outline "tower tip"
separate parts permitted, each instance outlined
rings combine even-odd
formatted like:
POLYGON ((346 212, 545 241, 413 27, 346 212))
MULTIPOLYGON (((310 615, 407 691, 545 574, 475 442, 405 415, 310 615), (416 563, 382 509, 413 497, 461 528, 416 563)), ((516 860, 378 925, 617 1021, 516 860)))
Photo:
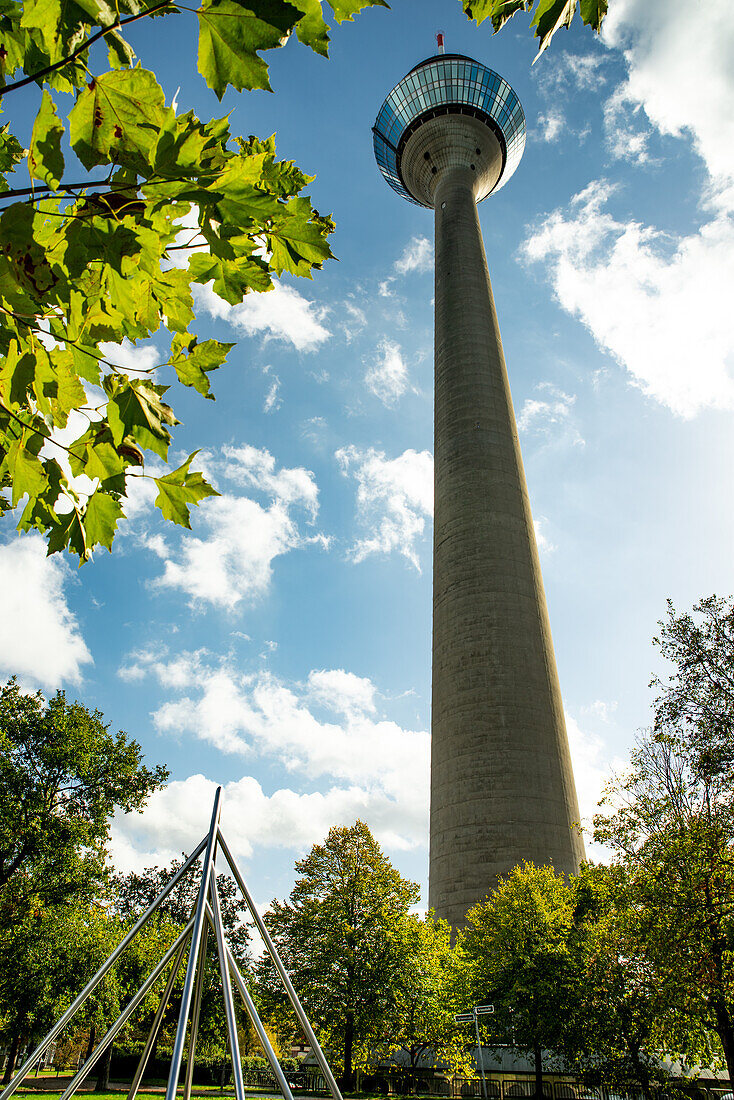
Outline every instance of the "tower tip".
POLYGON ((445 54, 444 36, 443 32, 439 32, 436 34, 436 38, 438 49, 438 54, 445 54))

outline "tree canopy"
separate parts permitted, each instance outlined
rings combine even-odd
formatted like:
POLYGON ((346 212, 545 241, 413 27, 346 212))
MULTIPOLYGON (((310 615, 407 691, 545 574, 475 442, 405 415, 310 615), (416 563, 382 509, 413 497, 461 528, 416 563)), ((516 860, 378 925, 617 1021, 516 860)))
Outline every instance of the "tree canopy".
MULTIPOLYGON (((179 13, 198 22, 198 69, 220 100, 226 89, 270 89, 267 67, 259 52, 280 46, 292 34, 320 54, 328 54, 329 35, 320 0, 203 0, 195 12, 167 0, 65 3, 60 0, 7 0, 0 14, 0 100, 36 86, 43 89, 27 152, 6 124, 0 137, 0 511, 23 506, 17 527, 44 532, 50 552, 68 549, 85 562, 96 545, 110 547, 136 478, 151 478, 157 489, 155 504, 167 520, 189 527, 189 507, 216 492, 195 468, 195 452, 173 471, 165 467, 177 417, 166 396, 173 379, 212 399, 210 376, 225 360, 232 344, 199 339, 190 328, 194 319, 192 284, 209 284, 227 303, 239 303, 247 292, 266 292, 283 273, 308 277, 332 255, 327 241, 334 224, 315 210, 304 190, 311 179, 291 162, 277 160, 274 138, 233 137, 226 118, 200 121, 192 111, 180 114, 169 104, 152 70, 140 67, 122 33, 135 21, 179 13), (120 345, 147 339, 163 327, 171 334, 170 355, 151 369, 124 368, 120 345), (66 119, 60 115, 57 93, 74 93, 75 101, 66 119), (30 188, 5 178, 24 161, 30 188)), ((336 21, 350 19, 365 6, 385 6, 385 0, 330 0, 336 21)))
POLYGON ((110 819, 115 810, 129 812, 141 809, 151 792, 164 784, 169 772, 161 765, 150 768, 144 764, 139 744, 123 732, 112 734, 98 710, 91 712, 78 702, 69 703, 62 691, 47 702, 41 693, 25 695, 14 678, 0 689, 0 902, 5 922, 11 922, 32 897, 45 904, 93 894, 103 872, 110 819))
POLYGON ((734 601, 711 596, 695 605, 691 613, 677 614, 670 603, 655 643, 674 667, 667 678, 656 677, 652 684, 657 688, 653 727, 640 736, 628 769, 610 782, 595 827, 595 838, 610 846, 630 874, 637 901, 646 914, 646 955, 672 1013, 669 1043, 691 1062, 712 1057, 711 1036, 716 1034, 734 1083, 734 874, 734 757, 732 749, 734 686, 734 601))
POLYGON ((567 880, 550 867, 524 863, 505 876, 494 893, 471 908, 467 914, 467 924, 460 934, 459 944, 465 960, 464 981, 465 998, 468 1004, 491 1003, 496 1007, 488 1040, 499 1045, 507 1043, 530 1054, 535 1064, 535 1096, 543 1096, 543 1051, 560 1049, 564 1024, 575 1002, 575 962, 571 944, 574 916, 573 896, 567 880))
POLYGON ((419 898, 419 886, 402 877, 385 856, 365 823, 358 820, 352 828, 332 827, 323 845, 315 845, 307 857, 296 863, 297 880, 287 902, 274 901, 265 920, 286 966, 290 969, 312 1023, 344 1067, 344 1082, 351 1084, 356 1051, 364 1058, 369 1042, 380 1040, 400 981, 407 942, 403 932, 409 909, 419 898))

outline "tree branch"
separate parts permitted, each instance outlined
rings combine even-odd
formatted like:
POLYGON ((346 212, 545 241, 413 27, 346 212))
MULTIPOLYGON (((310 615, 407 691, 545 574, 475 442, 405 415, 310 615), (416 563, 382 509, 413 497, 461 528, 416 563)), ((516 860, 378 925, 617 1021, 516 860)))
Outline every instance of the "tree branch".
POLYGON ((109 27, 104 28, 86 40, 67 57, 51 64, 32 74, 20 80, 0 88, 0 98, 6 94, 35 82, 64 67, 85 52, 94 44, 109 33, 129 24, 167 8, 172 8, 174 12, 178 10, 176 5, 167 0, 162 1, 149 9, 124 19, 117 18, 109 27))

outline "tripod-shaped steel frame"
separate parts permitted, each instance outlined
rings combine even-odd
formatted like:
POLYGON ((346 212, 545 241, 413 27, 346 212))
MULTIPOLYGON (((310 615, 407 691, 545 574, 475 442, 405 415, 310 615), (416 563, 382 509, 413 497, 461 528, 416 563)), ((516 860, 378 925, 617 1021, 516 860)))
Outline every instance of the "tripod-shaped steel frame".
POLYGON ((235 1089, 236 1100, 245 1100, 231 981, 235 983, 285 1100, 293 1100, 290 1088, 232 953, 226 943, 216 880, 215 863, 217 851, 221 851, 239 888, 292 1004, 300 1024, 317 1060, 334 1100, 342 1100, 339 1088, 284 966, 222 834, 219 825, 223 790, 220 786, 216 792, 209 831, 93 977, 23 1064, 0 1095, 0 1100, 9 1100, 33 1067, 92 993, 136 935, 148 922, 174 887, 193 866, 203 852, 202 873, 197 902, 186 926, 103 1037, 62 1094, 60 1100, 70 1100, 96 1063, 121 1030, 171 961, 171 968, 126 1100, 135 1099, 171 994, 178 970, 188 944, 189 952, 165 1100, 176 1100, 186 1035, 186 1022, 191 1021, 188 1055, 182 1100, 190 1100, 208 934, 212 930, 216 940, 235 1089))

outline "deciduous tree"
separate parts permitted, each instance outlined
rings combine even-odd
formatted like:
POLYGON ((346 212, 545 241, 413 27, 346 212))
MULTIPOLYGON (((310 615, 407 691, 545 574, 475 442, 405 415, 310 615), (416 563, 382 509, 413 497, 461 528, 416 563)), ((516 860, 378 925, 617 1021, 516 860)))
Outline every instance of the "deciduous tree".
POLYGON ((390 1018, 383 1040, 374 1050, 377 1055, 401 1053, 407 1060, 407 1075, 410 1092, 416 1091, 418 1069, 423 1062, 443 1064, 458 1072, 467 1068, 466 1037, 457 1026, 454 1017, 460 1008, 460 992, 457 980, 457 958, 451 942, 451 929, 447 922, 436 918, 430 912, 424 919, 411 915, 404 921, 402 929, 403 943, 401 949, 403 959, 395 989, 390 1018))
POLYGON ((92 897, 103 873, 110 819, 116 810, 129 812, 142 809, 150 793, 163 784, 169 774, 164 766, 146 767, 139 744, 123 732, 112 734, 99 711, 90 712, 79 702, 68 703, 62 691, 47 702, 41 693, 26 695, 13 679, 0 689, 0 902, 4 924, 24 915, 30 902, 45 904, 92 897))
POLYGON ((380 1041, 395 1004, 405 962, 405 924, 410 906, 419 899, 418 885, 403 878, 385 857, 366 824, 358 820, 352 828, 332 827, 324 843, 315 845, 308 856, 296 863, 297 882, 286 902, 274 901, 265 919, 321 1039, 342 1063, 346 1088, 352 1085, 355 1061, 364 1059, 370 1047, 380 1041))
POLYGON ((574 905, 572 889, 563 875, 555 873, 552 867, 540 867, 526 863, 513 869, 501 882, 495 893, 469 910, 465 929, 460 933, 459 944, 465 958, 464 987, 467 1004, 492 1003, 496 1008, 486 1035, 490 1045, 506 1043, 529 1053, 535 1063, 535 1096, 543 1096, 543 1051, 561 1049, 564 1023, 577 1006, 577 965, 572 948, 574 905))
POLYGON ((611 846, 631 877, 637 898, 649 916, 645 949, 678 1027, 671 1040, 691 1062, 711 1056, 705 1033, 716 1034, 734 1084, 734 876, 734 602, 713 596, 701 600, 689 613, 677 613, 670 602, 655 643, 673 666, 667 677, 655 677, 654 727, 640 737, 628 770, 611 781, 604 798, 606 811, 595 819, 596 838, 611 846))

